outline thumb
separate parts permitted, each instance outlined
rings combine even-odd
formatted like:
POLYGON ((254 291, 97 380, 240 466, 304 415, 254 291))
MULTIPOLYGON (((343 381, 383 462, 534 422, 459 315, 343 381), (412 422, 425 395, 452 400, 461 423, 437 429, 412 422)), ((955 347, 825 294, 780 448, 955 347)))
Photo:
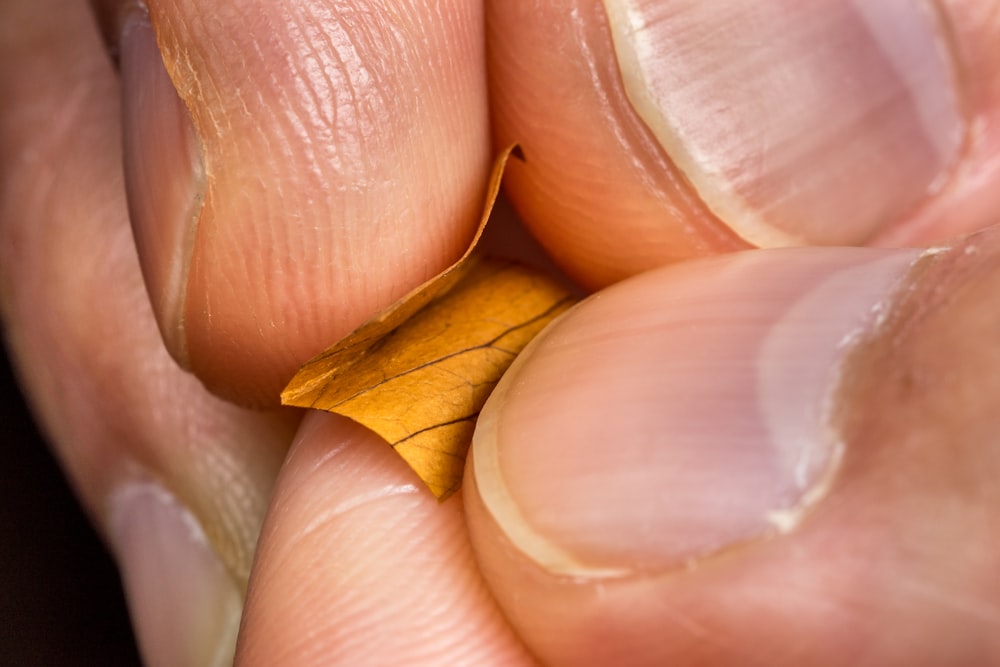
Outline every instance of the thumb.
POLYGON ((466 475, 466 498, 473 544, 492 589, 522 638, 549 664, 713 664, 906 665, 987 664, 997 659, 996 532, 1000 454, 993 435, 998 404, 995 297, 1000 287, 1000 233, 993 230, 943 254, 866 249, 791 249, 742 253, 659 270, 610 288, 555 323, 511 369, 482 413, 466 475))
POLYGON ((464 247, 478 216, 489 158, 482 51, 482 11, 475 3, 389 2, 354 0, 349 2, 265 0, 211 6, 189 0, 149 0, 149 14, 135 8, 124 21, 121 54, 123 77, 126 171, 130 209, 144 274, 163 337, 170 351, 216 392, 243 403, 274 403, 283 384, 300 364, 452 260, 464 247))
POLYGON ((596 287, 674 260, 752 246, 823 245, 923 245, 993 224, 1000 197, 1000 169, 995 158, 1000 141, 1000 30, 995 1, 944 0, 937 3, 900 0, 871 3, 832 0, 810 3, 677 2, 669 0, 561 0, 548 3, 490 2, 488 11, 491 102, 497 142, 520 141, 528 161, 511 167, 507 190, 520 214, 561 265, 584 284, 596 287))

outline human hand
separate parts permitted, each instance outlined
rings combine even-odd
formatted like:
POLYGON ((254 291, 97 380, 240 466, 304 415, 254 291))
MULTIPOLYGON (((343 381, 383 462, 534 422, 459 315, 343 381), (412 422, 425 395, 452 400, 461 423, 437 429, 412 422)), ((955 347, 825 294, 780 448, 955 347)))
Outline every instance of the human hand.
MULTIPOLYGON (((979 236, 954 253, 918 260, 919 251, 809 249, 738 254, 654 271, 606 291, 554 326, 510 374, 481 419, 463 497, 437 505, 383 442, 345 420, 234 406, 268 406, 298 364, 455 258, 471 231, 490 154, 485 86, 493 86, 495 141, 521 140, 529 159, 510 171, 510 195, 551 254, 580 282, 594 288, 682 257, 746 248, 744 216, 714 220, 706 200, 729 212, 734 199, 709 178, 688 185, 624 97, 599 3, 493 3, 488 10, 490 76, 484 69, 481 10, 473 3, 249 3, 212 7, 182 1, 148 3, 172 81, 166 77, 141 15, 125 19, 121 87, 84 2, 8 2, 3 11, 2 119, 2 302, 10 348, 54 448, 119 558, 144 653, 150 664, 213 664, 230 651, 250 579, 237 660, 242 664, 518 663, 655 662, 857 664, 982 664, 993 659, 993 539, 990 308, 996 240, 979 236), (815 411, 839 385, 833 416, 844 449, 838 449, 815 411), (879 329, 865 315, 878 303, 891 315, 879 329), (175 85, 190 107, 194 130, 173 98, 175 85), (176 366, 167 349, 216 394, 176 366), (251 571, 257 530, 267 517, 251 571)), ((921 120, 926 99, 945 99, 938 130, 881 123, 848 126, 879 166, 822 180, 802 206, 823 211, 816 228, 799 228, 798 208, 755 227, 765 245, 796 233, 805 242, 925 242, 985 225, 996 212, 996 25, 984 7, 952 2, 943 11, 958 82, 926 62, 905 86, 881 69, 872 84, 921 120), (923 143, 940 149, 931 158, 895 154, 923 143)), ((825 175, 838 154, 826 139, 791 162, 791 171, 825 175)), ((892 41, 844 66, 868 72, 901 56, 892 41)), ((786 176, 761 169, 743 192, 767 191, 786 176)), ((821 115, 844 95, 837 87, 807 111, 821 115)), ((712 146, 720 129, 708 118, 704 135, 712 146)), ((933 18, 909 27, 938 35, 933 18)))

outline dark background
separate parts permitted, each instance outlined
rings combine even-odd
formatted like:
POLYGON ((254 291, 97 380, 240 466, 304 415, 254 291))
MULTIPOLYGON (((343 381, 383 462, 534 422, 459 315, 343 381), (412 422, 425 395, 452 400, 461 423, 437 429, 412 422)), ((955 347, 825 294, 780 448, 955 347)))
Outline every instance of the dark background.
POLYGON ((61 472, 37 430, 14 381, 6 355, 0 354, 0 553, 0 667, 48 667, 105 665, 127 667, 141 665, 131 634, 119 580, 111 558, 74 499, 61 472))

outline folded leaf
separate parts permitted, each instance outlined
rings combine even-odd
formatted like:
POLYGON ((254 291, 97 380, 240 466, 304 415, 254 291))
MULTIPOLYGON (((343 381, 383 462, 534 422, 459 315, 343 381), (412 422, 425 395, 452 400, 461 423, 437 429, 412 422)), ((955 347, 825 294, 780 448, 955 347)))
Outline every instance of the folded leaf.
POLYGON ((326 410, 349 417, 382 436, 403 457, 436 496, 442 500, 458 489, 475 421, 484 402, 513 359, 535 335, 576 300, 567 290, 541 273, 520 265, 477 257, 473 251, 494 202, 508 151, 499 158, 491 180, 482 223, 470 249, 459 261, 357 329, 353 333, 303 366, 282 393, 283 404, 326 410))

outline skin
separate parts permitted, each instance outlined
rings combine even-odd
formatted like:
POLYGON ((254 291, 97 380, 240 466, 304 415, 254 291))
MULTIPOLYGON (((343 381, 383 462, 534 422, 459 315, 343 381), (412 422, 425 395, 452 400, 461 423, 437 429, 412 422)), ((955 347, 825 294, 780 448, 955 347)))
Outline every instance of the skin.
MULTIPOLYGON (((114 526, 123 489, 154 483, 193 516, 226 577, 245 597, 236 664, 600 664, 611 657, 619 664, 990 664, 998 660, 996 561, 996 373, 994 295, 999 288, 996 233, 975 236, 905 274, 883 324, 870 330, 845 359, 831 422, 847 448, 823 497, 790 532, 762 535, 704 555, 696 569, 669 563, 616 579, 566 577, 529 559, 485 504, 470 466, 464 490, 441 505, 421 489, 404 463, 370 433, 343 419, 278 410, 276 391, 300 363, 454 259, 473 228, 492 146, 518 136, 529 160, 511 171, 508 193, 533 233, 564 271, 589 289, 644 274, 599 297, 618 314, 608 333, 560 368, 552 338, 541 341, 520 371, 558 388, 569 406, 602 396, 603 387, 573 373, 623 339, 666 291, 694 292, 741 254, 671 270, 656 266, 750 247, 707 212, 632 111, 618 81, 600 3, 256 2, 208 16, 201 2, 147 1, 166 73, 190 115, 206 170, 191 192, 203 202, 191 245, 134 242, 155 225, 185 224, 185 220, 130 220, 123 156, 122 82, 106 43, 116 43, 123 15, 117 2, 12 0, 0 9, 0 296, 7 345, 34 410, 87 511, 119 556, 128 584, 133 552, 114 526), (310 116, 310 100, 324 92, 316 74, 332 67, 348 78, 377 71, 381 132, 360 121, 324 135, 310 116), (404 35, 418 50, 360 49, 346 62, 337 48, 366 43, 354 34, 337 43, 299 29, 355 9, 370 19, 374 36, 404 35), (586 132, 543 132, 556 109, 511 106, 558 82, 576 93, 586 132), (179 253, 188 259, 187 279, 165 300, 154 287, 179 253), (570 13, 578 20, 560 48, 531 40, 570 13), (581 152, 602 160, 580 160, 579 134, 596 143, 581 152), (594 187, 599 166, 617 179, 594 187), (602 75, 565 79, 565 68, 602 75)), ((986 227, 997 216, 1000 23, 992 3, 942 2, 963 68, 967 113, 981 122, 946 185, 917 214, 887 223, 877 245, 931 243, 986 227)), ((196 641, 167 625, 160 635, 139 632, 149 664, 174 662, 176 646, 196 641)), ((151 587, 135 584, 127 591, 137 626, 148 629, 151 587)), ((856 248, 817 249, 817 265, 852 262, 856 248)), ((619 426, 620 439, 640 438, 653 420, 619 426)), ((635 507, 611 498, 605 514, 625 520, 635 507)), ((780 266, 785 255, 753 249, 762 265, 780 266)), ((616 382, 641 376, 638 364, 614 369, 616 382)), ((585 334, 586 309, 564 332, 585 334)), ((576 419, 571 407, 553 416, 570 427, 576 419)), ((196 645, 190 664, 211 664, 196 645)))

